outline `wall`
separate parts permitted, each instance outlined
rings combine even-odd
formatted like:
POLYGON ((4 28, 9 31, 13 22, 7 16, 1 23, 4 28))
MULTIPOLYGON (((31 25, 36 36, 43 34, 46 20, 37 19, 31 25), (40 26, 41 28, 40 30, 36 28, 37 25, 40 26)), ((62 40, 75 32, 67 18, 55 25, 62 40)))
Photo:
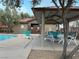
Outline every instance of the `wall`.
POLYGON ((27 31, 28 29, 28 24, 20 24, 22 25, 18 25, 14 27, 13 28, 14 33, 21 34, 24 32, 22 31, 27 31))
POLYGON ((45 32, 52 31, 56 31, 57 30, 57 26, 52 24, 45 24, 45 32))

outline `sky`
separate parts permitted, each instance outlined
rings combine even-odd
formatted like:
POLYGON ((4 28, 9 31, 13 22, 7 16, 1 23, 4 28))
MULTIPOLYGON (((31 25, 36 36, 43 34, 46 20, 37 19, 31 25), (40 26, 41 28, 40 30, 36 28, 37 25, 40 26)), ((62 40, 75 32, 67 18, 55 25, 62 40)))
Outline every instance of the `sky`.
MULTIPOLYGON (((22 4, 22 7, 20 8, 19 12, 24 12, 24 13, 27 13, 31 15, 33 15, 32 9, 31 8, 32 8, 32 3, 31 2, 32 0, 23 0, 24 3, 22 4)), ((52 2, 52 0, 42 0, 41 4, 40 5, 37 5, 37 7, 49 7, 49 6, 54 6, 54 4, 50 2, 52 2)), ((0 3, 0 8, 4 8, 4 6, 1 5, 0 3)), ((79 5, 79 2, 76 3, 76 6, 79 5)), ((79 1, 79 0, 78 1, 79 1)))
MULTIPOLYGON (((32 8, 31 10, 32 6, 32 5, 31 1, 33 0, 24 0, 24 4, 22 5, 20 13, 22 11, 27 13, 31 15, 33 15, 32 8)), ((37 7, 45 7, 54 6, 54 3, 53 5, 52 0, 42 0, 40 5, 37 5, 37 7)), ((79 5, 79 1, 78 3, 79 0, 77 0, 76 5, 75 3, 76 6, 79 5)))
MULTIPOLYGON (((21 9, 17 11, 21 12, 28 13, 28 14, 33 15, 32 8, 31 10, 32 6, 32 5, 31 1, 33 0, 23 0, 23 3, 21 8, 19 8, 21 9)), ((36 6, 38 7, 45 7, 52 6, 51 0, 42 0, 41 4, 39 5, 36 6), (43 2, 44 2, 44 3, 43 4, 43 2)), ((3 7, 0 3, 0 8, 3 8, 4 10, 4 5, 3 7)))
MULTIPOLYGON (((31 1, 33 0, 24 0, 24 3, 21 8, 21 11, 29 13, 31 15, 33 15, 33 13, 31 9, 32 8, 32 4, 31 1)), ((36 6, 38 7, 45 7, 52 6, 51 0, 42 0, 41 4, 39 5, 36 6), (46 3, 43 3, 44 2, 46 3)))

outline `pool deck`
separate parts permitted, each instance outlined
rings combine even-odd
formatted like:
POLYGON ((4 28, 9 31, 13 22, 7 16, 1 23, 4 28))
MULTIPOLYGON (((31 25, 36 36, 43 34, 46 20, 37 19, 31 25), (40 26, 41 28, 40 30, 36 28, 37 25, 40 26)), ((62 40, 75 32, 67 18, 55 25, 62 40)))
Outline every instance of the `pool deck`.
MULTIPOLYGON (((27 59, 29 54, 31 51, 31 49, 40 50, 51 50, 55 51, 58 50, 62 50, 63 46, 62 45, 57 43, 57 42, 54 43, 50 41, 44 40, 42 40, 40 36, 36 35, 37 36, 33 35, 32 34, 33 39, 25 39, 23 34, 14 34, 17 35, 17 38, 12 38, 11 40, 7 40, 2 42, 0 42, 0 59, 27 59)), ((70 50, 70 51, 77 45, 73 44, 71 44, 68 46, 68 50, 70 50), (71 50, 71 48, 72 48, 72 49, 71 50)), ((79 43, 79 41, 76 42, 79 43)))
POLYGON ((0 44, 0 59, 26 59, 26 53, 27 55, 26 50, 25 47, 24 49, 25 45, 26 45, 32 40, 26 39, 24 38, 22 34, 14 34, 18 36, 16 38, 12 38, 9 40, 1 41, 0 44))
MULTIPOLYGON (((58 44, 58 42, 54 42, 54 43, 50 41, 40 39, 42 38, 40 37, 33 39, 31 42, 26 48, 28 48, 30 51, 31 53, 31 50, 47 50, 58 51, 62 51, 63 49, 63 45, 62 44, 58 44)), ((68 51, 72 51, 76 45, 76 43, 75 45, 73 41, 72 43, 68 45, 67 49, 68 51)), ((26 56, 27 58, 28 59, 28 57, 30 53, 26 56)), ((77 40, 78 45, 79 44, 79 40, 77 40)))

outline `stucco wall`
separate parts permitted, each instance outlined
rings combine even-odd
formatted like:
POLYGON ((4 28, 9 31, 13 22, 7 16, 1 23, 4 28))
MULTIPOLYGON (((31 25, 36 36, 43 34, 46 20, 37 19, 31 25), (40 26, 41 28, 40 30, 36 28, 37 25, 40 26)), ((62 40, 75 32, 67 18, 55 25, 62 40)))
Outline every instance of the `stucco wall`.
MULTIPOLYGON (((13 29, 14 33, 19 33, 17 34, 21 33, 20 34, 25 30, 27 31, 29 29, 29 25, 32 23, 28 24, 22 24, 14 27, 13 29)), ((57 26, 55 25, 49 24, 45 24, 45 32, 52 31, 56 31, 57 30, 57 26)), ((40 30, 41 30, 41 29, 40 28, 40 30)))
POLYGON ((57 30, 57 26, 55 25, 49 24, 45 24, 45 32, 52 31, 56 31, 57 30))

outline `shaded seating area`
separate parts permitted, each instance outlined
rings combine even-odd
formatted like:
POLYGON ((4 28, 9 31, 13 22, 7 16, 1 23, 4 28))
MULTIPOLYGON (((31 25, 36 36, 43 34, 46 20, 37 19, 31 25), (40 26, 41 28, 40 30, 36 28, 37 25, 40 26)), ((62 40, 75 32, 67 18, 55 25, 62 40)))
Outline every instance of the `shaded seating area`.
MULTIPOLYGON (((44 40, 49 40, 54 42, 52 43, 57 42, 59 43, 57 44, 64 44, 64 34, 61 32, 57 32, 49 31, 47 35, 45 36, 44 40)), ((78 45, 76 39, 77 36, 75 32, 69 32, 68 35, 68 41, 67 39, 68 45, 71 43, 75 43, 73 44, 78 45)))
MULTIPOLYGON (((63 19, 62 19, 62 12, 59 12, 57 13, 58 10, 57 9, 56 7, 35 7, 35 8, 32 8, 33 12, 36 18, 36 17, 40 24, 41 24, 41 37, 42 37, 42 39, 45 39, 46 40, 47 39, 47 40, 50 40, 54 42, 55 40, 58 40, 59 43, 62 42, 63 45, 64 41, 67 41, 65 44, 67 44, 67 43, 70 44, 72 40, 77 45, 77 42, 76 42, 76 36, 72 35, 72 33, 69 33, 69 23, 73 21, 79 20, 79 8, 76 8, 76 7, 70 7, 69 13, 68 11, 67 17, 66 20, 63 21, 63 19), (51 32, 51 33, 49 32, 47 33, 47 35, 45 36, 44 32, 45 33, 45 24, 55 24, 55 25, 58 25, 58 24, 63 24, 63 28, 65 28, 63 29, 63 33, 61 33, 59 36, 58 33, 51 32), (56 13, 57 13, 57 14, 56 13), (56 14, 56 15, 55 14, 56 14), (54 34, 53 34, 54 33, 54 34), (69 33, 69 34, 68 34, 69 33), (45 36, 45 37, 44 36, 45 36)), ((60 11, 62 11, 62 8, 60 8, 60 11)), ((52 28, 53 29, 53 28, 52 28)))

